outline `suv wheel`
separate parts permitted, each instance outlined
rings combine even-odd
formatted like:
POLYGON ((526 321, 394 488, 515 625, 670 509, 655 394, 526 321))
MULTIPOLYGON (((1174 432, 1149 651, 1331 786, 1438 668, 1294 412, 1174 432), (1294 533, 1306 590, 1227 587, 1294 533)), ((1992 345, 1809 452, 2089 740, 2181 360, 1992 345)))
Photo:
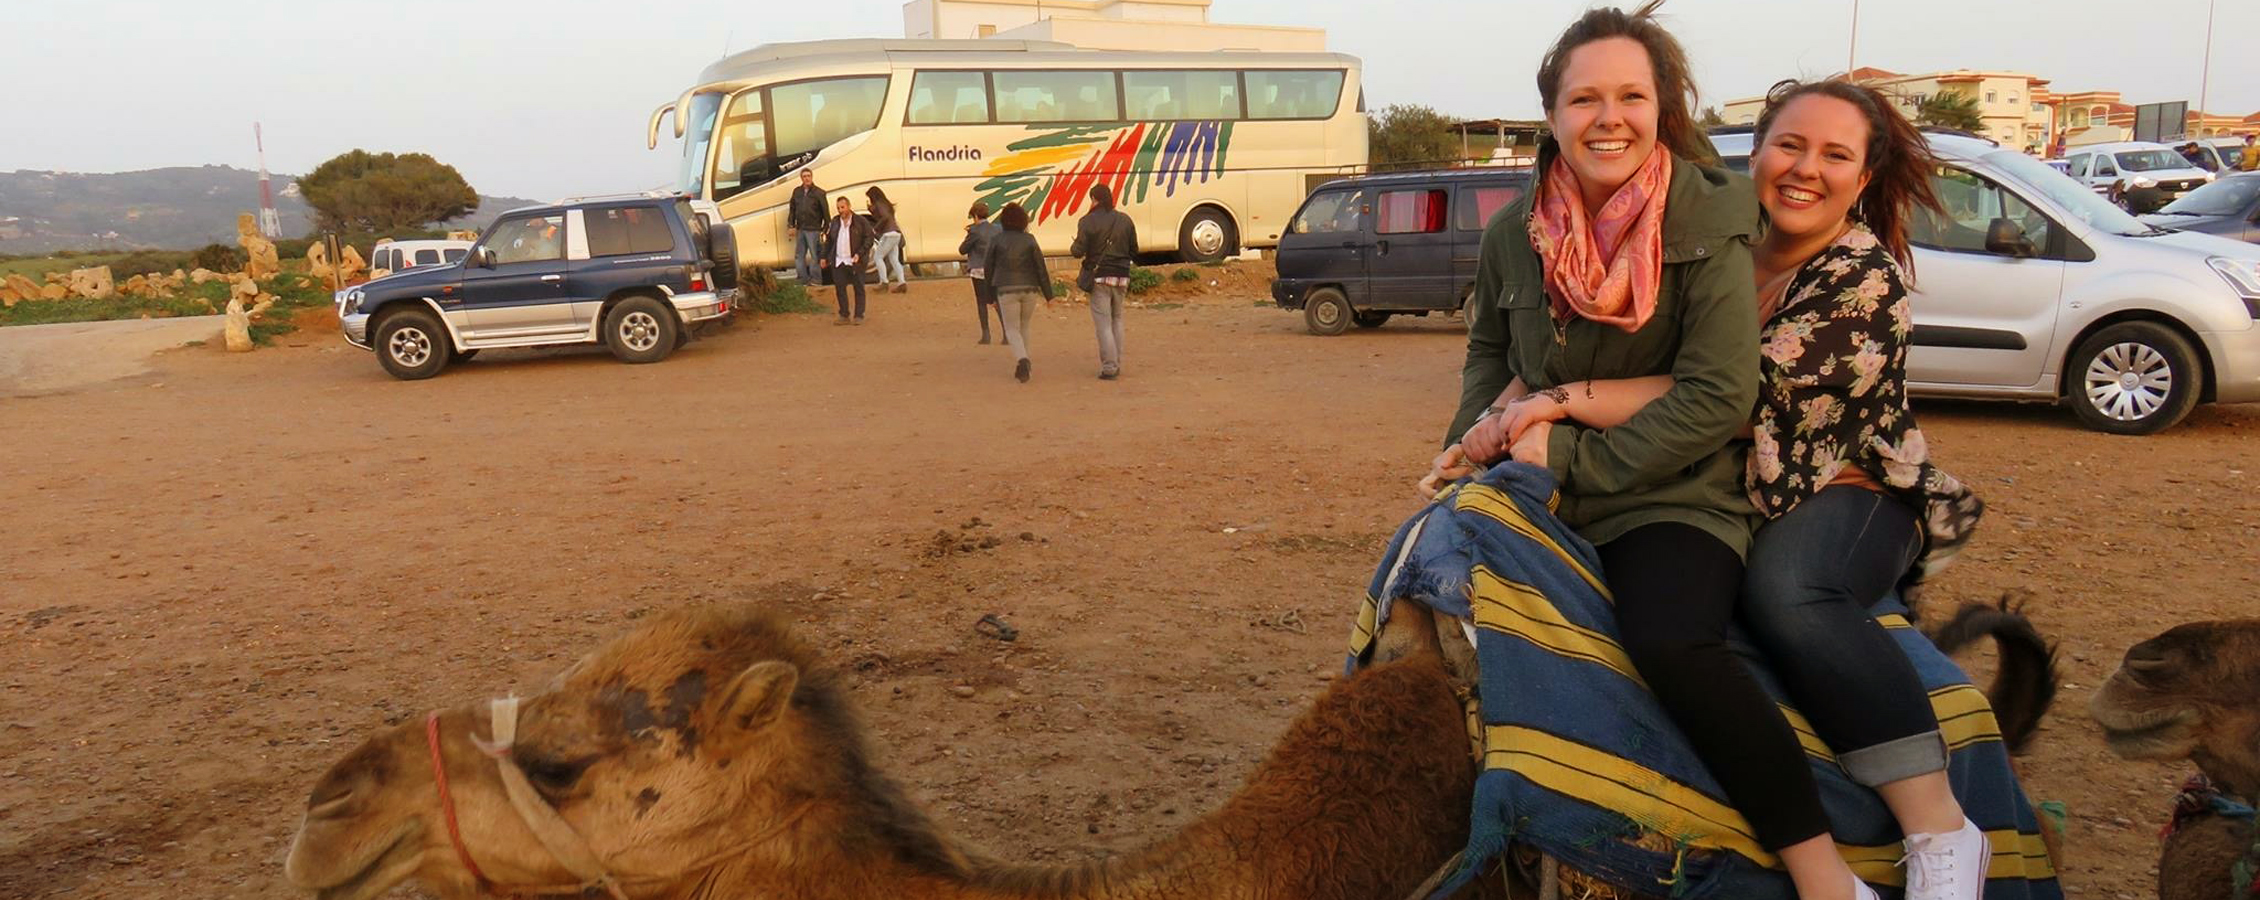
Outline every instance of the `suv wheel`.
POLYGON ((1188 215, 1180 228, 1179 257, 1187 263, 1218 262, 1233 254, 1238 250, 1236 229, 1229 216, 1214 207, 1201 207, 1188 215))
POLYGON ((390 375, 403 380, 419 380, 434 376, 444 369, 453 354, 452 343, 445 329, 436 316, 425 310, 412 308, 387 315, 379 324, 373 342, 381 364, 390 375))
POLYGON ((2187 340, 2167 326, 2152 322, 2124 322, 2102 329, 2080 345, 2067 366, 2071 404, 2084 425, 2103 432, 2127 435, 2145 435, 2159 432, 2181 421, 2196 406, 2202 375, 2196 352, 2187 340))
POLYGON ((628 363, 652 363, 665 359, 677 347, 680 326, 677 314, 665 304, 649 296, 633 296, 620 301, 607 314, 604 327, 605 342, 616 358, 628 363))
POLYGON ((1330 287, 1312 289, 1305 298, 1304 307, 1307 328, 1313 335, 1330 336, 1342 334, 1350 326, 1354 314, 1343 293, 1338 289, 1330 287))
POLYGON ((709 278, 716 290, 727 290, 735 288, 738 282, 738 262, 735 251, 734 231, 727 222, 720 222, 710 226, 707 237, 707 255, 712 264, 709 278))

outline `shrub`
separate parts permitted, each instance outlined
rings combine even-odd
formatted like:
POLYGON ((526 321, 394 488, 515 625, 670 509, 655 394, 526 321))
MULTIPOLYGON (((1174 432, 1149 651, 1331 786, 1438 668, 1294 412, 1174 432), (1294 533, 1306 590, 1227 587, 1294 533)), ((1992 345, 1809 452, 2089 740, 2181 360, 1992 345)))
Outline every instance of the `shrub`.
POLYGON ((215 243, 207 245, 190 255, 191 268, 201 268, 216 272, 229 272, 240 271, 247 262, 247 255, 238 247, 226 244, 215 243))
POLYGON ((1052 282, 1052 292, 1054 297, 1059 298, 1070 297, 1073 293, 1073 286, 1067 279, 1054 278, 1052 282))
POLYGON ((1148 268, 1138 267, 1131 270, 1129 277, 1129 293, 1134 294, 1143 294, 1162 284, 1162 277, 1156 272, 1148 268))
POLYGON ((1199 280, 1200 274, 1196 269, 1188 267, 1182 267, 1173 271, 1170 277, 1170 281, 1181 282, 1191 282, 1199 280))
POLYGON ((754 309, 769 314, 817 313, 826 309, 812 297, 806 287, 796 282, 778 285, 764 294, 753 296, 751 303, 754 309))

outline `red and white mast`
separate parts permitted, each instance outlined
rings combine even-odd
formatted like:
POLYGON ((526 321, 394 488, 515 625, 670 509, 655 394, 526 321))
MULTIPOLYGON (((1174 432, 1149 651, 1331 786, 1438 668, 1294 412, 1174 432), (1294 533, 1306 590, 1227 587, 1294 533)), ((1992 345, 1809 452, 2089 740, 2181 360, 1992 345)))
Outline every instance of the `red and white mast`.
POLYGON ((255 142, 258 148, 259 182, 261 194, 261 206, 259 216, 259 227, 263 236, 272 239, 280 238, 279 215, 275 207, 269 174, 264 162, 263 137, 260 123, 254 122, 255 142))

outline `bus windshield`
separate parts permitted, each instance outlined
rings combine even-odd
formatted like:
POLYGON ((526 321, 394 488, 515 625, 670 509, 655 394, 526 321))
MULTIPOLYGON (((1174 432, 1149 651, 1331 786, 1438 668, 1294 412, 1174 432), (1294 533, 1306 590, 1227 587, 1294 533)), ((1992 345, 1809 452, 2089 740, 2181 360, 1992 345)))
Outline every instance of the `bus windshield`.
POLYGON ((691 196, 702 196, 706 157, 714 131, 714 120, 724 98, 721 93, 705 92, 694 95, 687 110, 677 111, 686 124, 682 158, 678 176, 678 186, 682 192, 691 196))
POLYGON ((847 137, 876 127, 889 79, 882 75, 810 80, 742 90, 731 96, 710 92, 695 95, 686 119, 699 136, 686 141, 681 183, 685 192, 699 197, 701 189, 710 185, 716 202, 766 184, 803 165, 822 149, 847 137), (713 145, 711 168, 707 166, 709 144, 713 145))

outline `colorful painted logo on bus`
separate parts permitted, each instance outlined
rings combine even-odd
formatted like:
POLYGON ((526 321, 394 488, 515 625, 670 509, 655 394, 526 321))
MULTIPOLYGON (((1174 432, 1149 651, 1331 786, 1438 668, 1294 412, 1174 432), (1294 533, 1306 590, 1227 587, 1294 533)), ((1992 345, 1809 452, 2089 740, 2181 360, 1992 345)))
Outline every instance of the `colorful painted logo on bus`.
POLYGON ((1046 131, 1008 145, 1007 153, 989 162, 982 173, 987 177, 975 187, 980 200, 996 211, 1011 202, 1019 202, 1037 223, 1079 213, 1093 184, 1108 184, 1120 205, 1142 203, 1152 190, 1173 197, 1178 188, 1222 177, 1234 123, 1230 121, 1177 121, 1101 126, 1077 126, 1046 131))

